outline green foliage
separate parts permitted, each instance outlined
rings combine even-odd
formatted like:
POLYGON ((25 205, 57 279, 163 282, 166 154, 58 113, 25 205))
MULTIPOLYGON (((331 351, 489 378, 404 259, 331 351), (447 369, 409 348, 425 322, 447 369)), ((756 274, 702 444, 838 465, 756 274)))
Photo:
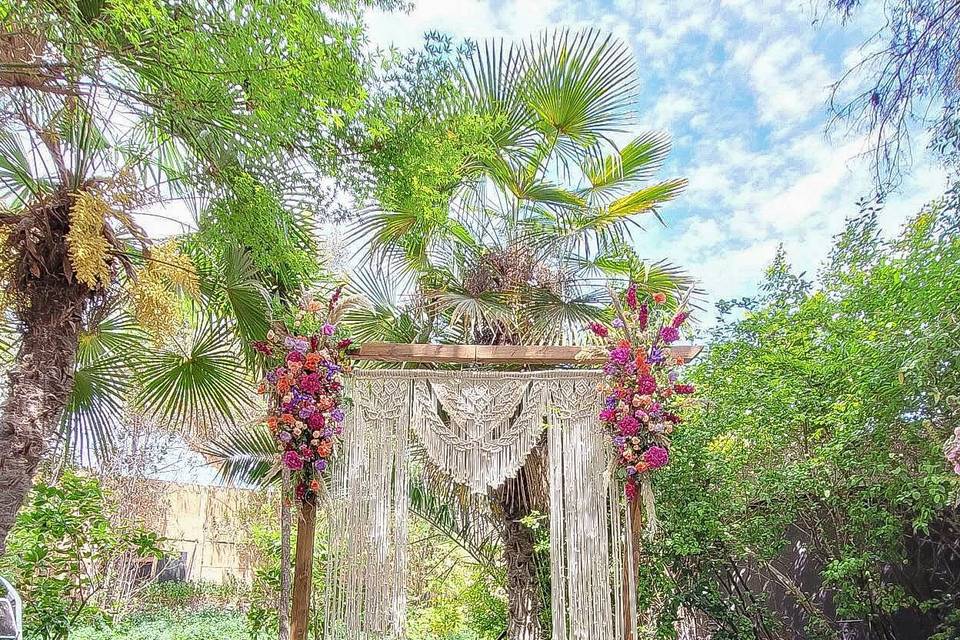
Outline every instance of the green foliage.
POLYGON ((283 295, 303 290, 313 284, 320 274, 319 249, 314 238, 314 223, 305 211, 294 212, 285 206, 271 189, 244 172, 228 177, 229 190, 215 200, 201 216, 199 221, 200 227, 194 242, 221 257, 235 247, 243 247, 249 254, 266 287, 283 295))
POLYGON ((26 639, 64 640, 73 626, 80 623, 107 624, 114 616, 113 603, 100 598, 108 572, 118 570, 117 563, 126 558, 162 556, 157 535, 138 528, 114 525, 104 492, 96 479, 81 477, 68 469, 55 485, 40 483, 35 486, 28 505, 18 514, 15 525, 7 541, 7 553, 0 561, 0 571, 14 583, 25 603, 24 628, 26 639))
MULTIPOLYGON (((767 576, 766 564, 783 552, 788 538, 801 534, 812 564, 820 568, 824 586, 831 590, 839 618, 865 619, 872 629, 881 629, 898 610, 923 609, 942 617, 960 598, 956 581, 938 576, 942 598, 937 602, 918 602, 907 587, 891 579, 885 568, 909 564, 908 536, 931 535, 928 545, 937 548, 936 528, 957 525, 958 480, 944 460, 942 446, 957 424, 950 402, 960 391, 960 242, 957 191, 926 208, 893 240, 882 239, 875 211, 867 208, 839 235, 815 286, 792 273, 782 251, 769 269, 759 297, 720 305, 723 313, 705 359, 690 372, 704 400, 703 408, 673 440, 673 464, 656 478, 665 536, 655 549, 645 600, 652 603, 666 596, 671 603, 660 611, 661 630, 667 630, 680 603, 708 613, 733 637, 748 637, 767 622, 754 597, 738 598, 728 582, 732 566, 750 563, 767 576)), ((810 624, 823 624, 822 614, 810 616, 810 624)))
POLYGON ((88 626, 80 628, 70 636, 75 640, 208 640, 212 638, 219 640, 265 640, 276 636, 251 632, 241 612, 210 610, 186 613, 179 611, 171 610, 137 614, 127 617, 121 622, 111 627, 88 626))

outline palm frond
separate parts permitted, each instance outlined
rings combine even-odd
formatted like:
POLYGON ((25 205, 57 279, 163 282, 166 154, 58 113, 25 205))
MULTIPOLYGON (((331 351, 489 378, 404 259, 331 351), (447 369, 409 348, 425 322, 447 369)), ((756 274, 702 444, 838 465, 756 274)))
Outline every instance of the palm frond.
POLYGON ((223 321, 210 317, 199 323, 189 344, 184 347, 176 344, 144 354, 138 366, 139 392, 137 400, 143 412, 189 429, 210 429, 220 425, 232 425, 252 410, 251 383, 239 354, 239 347, 228 325, 223 321))
POLYGON ((259 487, 264 487, 277 483, 280 479, 279 457, 274 439, 268 428, 262 422, 225 431, 199 448, 199 452, 217 471, 216 480, 226 484, 259 487))
POLYGON ((587 192, 593 195, 615 193, 628 189, 638 182, 652 178, 662 166, 671 149, 671 142, 667 133, 653 132, 636 137, 615 153, 588 160, 582 165, 583 173, 591 184, 587 192))

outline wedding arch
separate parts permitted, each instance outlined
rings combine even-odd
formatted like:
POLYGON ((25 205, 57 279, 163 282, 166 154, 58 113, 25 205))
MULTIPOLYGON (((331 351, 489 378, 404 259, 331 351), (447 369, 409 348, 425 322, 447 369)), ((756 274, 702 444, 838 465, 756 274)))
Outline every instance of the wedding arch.
MULTIPOLYGON (((641 524, 638 501, 623 501, 623 487, 611 479, 613 454, 597 416, 602 403, 599 366, 607 357, 587 354, 578 347, 518 347, 512 346, 367 344, 351 355, 353 359, 413 363, 460 363, 469 369, 356 369, 347 382, 353 405, 346 411, 339 460, 330 473, 328 546, 323 611, 325 640, 402 640, 405 636, 409 455, 411 439, 416 439, 434 466, 474 493, 484 494, 514 476, 546 433, 549 467, 551 608, 553 640, 629 640, 636 638, 635 559, 641 524), (548 368, 524 371, 491 370, 487 364, 548 368)), ((305 638, 309 613, 317 503, 303 503, 297 541, 291 619, 293 640, 305 638)), ((699 347, 671 347, 671 354, 683 362, 695 357, 699 347)))

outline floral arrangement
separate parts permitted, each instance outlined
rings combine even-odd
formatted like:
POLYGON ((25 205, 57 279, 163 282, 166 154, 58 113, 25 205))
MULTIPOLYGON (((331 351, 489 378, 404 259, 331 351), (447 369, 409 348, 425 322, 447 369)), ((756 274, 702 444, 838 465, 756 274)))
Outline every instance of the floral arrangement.
POLYGON ((591 323, 588 328, 605 343, 608 355, 604 370, 603 391, 607 398, 598 416, 611 435, 616 451, 617 467, 625 484, 625 492, 631 501, 637 496, 643 476, 669 464, 669 436, 681 422, 682 409, 690 403, 695 387, 679 382, 678 367, 684 361, 670 355, 669 346, 681 338, 680 331, 689 317, 685 298, 673 315, 666 310, 667 295, 660 292, 642 296, 635 285, 631 284, 622 295, 613 295, 617 315, 612 328, 597 322, 591 323))
POLYGON ((345 402, 343 376, 350 371, 345 355, 352 341, 341 334, 335 324, 341 305, 341 290, 337 288, 326 304, 312 299, 305 300, 293 314, 292 331, 283 323, 278 323, 268 332, 266 340, 253 342, 252 348, 265 359, 267 372, 258 389, 260 394, 269 394, 269 411, 265 422, 276 441, 281 454, 281 463, 294 474, 296 497, 302 501, 314 499, 321 489, 321 479, 335 451, 338 437, 342 434, 345 402))

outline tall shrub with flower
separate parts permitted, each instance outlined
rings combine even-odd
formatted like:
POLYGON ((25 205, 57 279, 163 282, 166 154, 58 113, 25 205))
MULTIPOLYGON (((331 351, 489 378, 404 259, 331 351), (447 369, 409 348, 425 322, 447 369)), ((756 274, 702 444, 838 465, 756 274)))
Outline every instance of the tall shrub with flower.
POLYGON ((669 464, 669 437, 682 421, 683 409, 691 403, 694 387, 679 380, 678 368, 683 359, 671 355, 670 345, 678 341, 689 317, 685 298, 675 313, 670 313, 666 308, 667 297, 665 293, 641 294, 632 283, 623 293, 613 297, 617 316, 610 327, 598 322, 590 323, 589 328, 607 347, 608 359, 604 367, 605 380, 603 384, 605 399, 599 418, 609 431, 616 451, 617 468, 629 499, 633 500, 637 495, 644 476, 669 464))
POLYGON ((261 394, 269 394, 269 410, 265 423, 278 444, 282 464, 293 473, 297 498, 302 501, 315 498, 321 488, 321 480, 334 453, 343 428, 345 398, 343 376, 350 372, 346 353, 352 342, 335 326, 342 309, 341 290, 337 289, 326 303, 308 298, 294 311, 291 322, 277 322, 267 334, 267 340, 252 343, 253 349, 264 358, 267 372, 258 389, 261 394))

